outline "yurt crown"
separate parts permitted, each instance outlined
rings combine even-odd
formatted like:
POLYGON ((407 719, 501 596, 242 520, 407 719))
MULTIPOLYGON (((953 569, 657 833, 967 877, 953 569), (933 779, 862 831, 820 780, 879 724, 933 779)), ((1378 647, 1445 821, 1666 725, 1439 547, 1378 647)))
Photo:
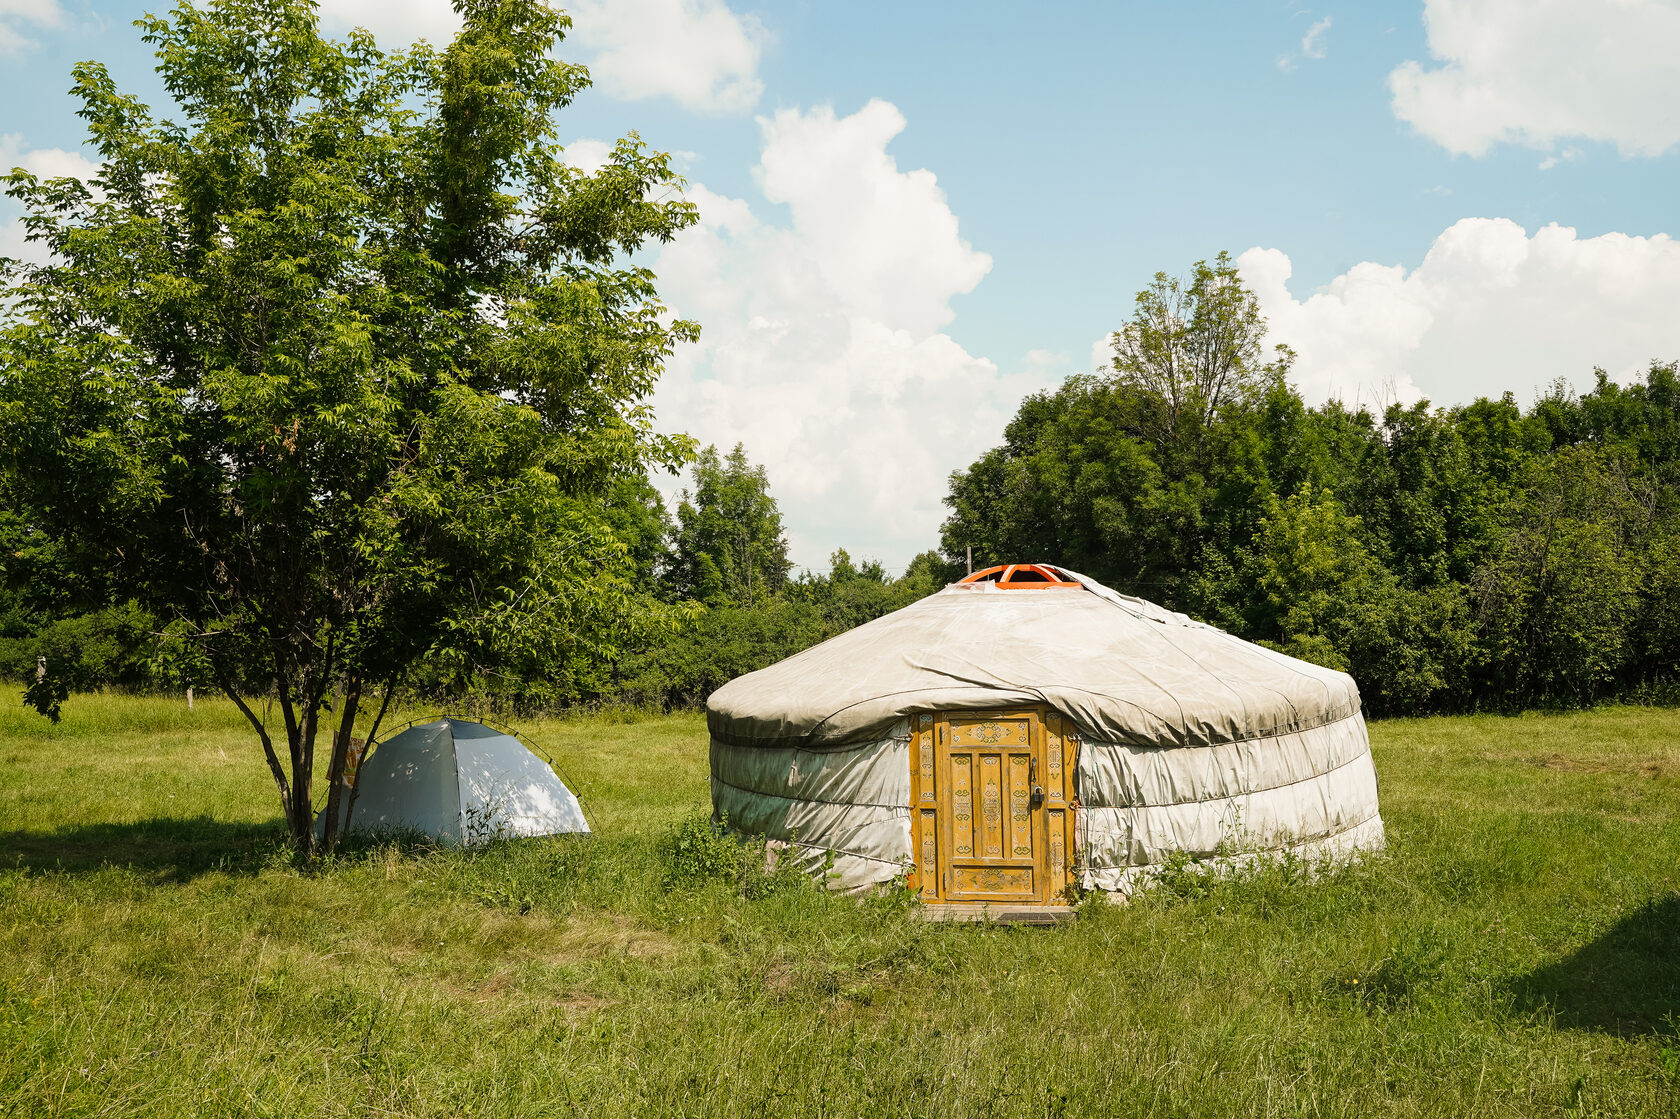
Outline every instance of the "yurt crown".
POLYGON ((1078 589, 1083 586, 1067 572, 1054 566, 1042 564, 1009 564, 996 566, 971 574, 960 580, 959 584, 992 584, 1001 589, 1036 589, 1067 588, 1078 589))

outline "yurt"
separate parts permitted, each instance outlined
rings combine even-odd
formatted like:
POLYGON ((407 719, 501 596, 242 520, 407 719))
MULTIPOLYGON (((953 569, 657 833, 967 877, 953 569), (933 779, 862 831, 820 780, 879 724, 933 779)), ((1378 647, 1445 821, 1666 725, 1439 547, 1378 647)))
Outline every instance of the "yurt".
POLYGON ((707 703, 714 815, 739 831, 767 836, 811 868, 827 864, 835 887, 854 890, 890 881, 908 868, 912 887, 929 906, 1057 906, 1077 887, 1129 894, 1177 851, 1196 859, 1229 860, 1291 852, 1312 861, 1382 844, 1376 781, 1357 686, 1350 676, 1271 651, 1056 566, 1020 564, 981 571, 918 602, 723 686, 707 703))
POLYGON ((496 839, 588 832, 589 828, 577 798, 546 761, 536 755, 513 734, 474 720, 446 717, 411 725, 377 744, 355 770, 351 795, 341 797, 342 832, 417 832, 450 844, 477 845, 496 839))

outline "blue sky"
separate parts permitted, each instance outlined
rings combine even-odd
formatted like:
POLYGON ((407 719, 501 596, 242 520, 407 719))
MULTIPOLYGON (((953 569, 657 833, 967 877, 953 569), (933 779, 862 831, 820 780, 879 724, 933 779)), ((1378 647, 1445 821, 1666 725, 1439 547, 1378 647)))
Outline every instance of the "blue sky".
MULTIPOLYGON (((822 567, 836 545, 898 566, 937 541, 945 477, 993 444, 1023 395, 1090 368, 1148 278, 1229 249, 1264 302, 1276 339, 1298 350, 1297 382, 1308 399, 1460 401, 1510 388, 1525 402, 1557 376, 1587 386, 1595 365, 1625 379, 1654 359, 1680 359, 1680 246, 1671 240, 1680 190, 1680 4, 1670 0, 1436 0, 1308 7, 1262 0, 1245 4, 732 3, 715 0, 583 0, 565 56, 590 64, 597 83, 559 121, 560 134, 583 165, 628 129, 679 155, 704 223, 652 260, 672 308, 703 323, 703 340, 675 358, 655 401, 663 426, 727 446, 738 440, 768 469, 800 565, 822 567)), ((0 161, 58 172, 86 171, 67 73, 78 58, 104 59, 124 87, 162 101, 132 22, 143 6, 75 0, 0 0, 0 161)), ((329 30, 365 24, 389 44, 448 35, 453 18, 439 1, 326 0, 321 9, 329 30)), ((0 252, 17 249, 14 209, 0 211, 0 252)))

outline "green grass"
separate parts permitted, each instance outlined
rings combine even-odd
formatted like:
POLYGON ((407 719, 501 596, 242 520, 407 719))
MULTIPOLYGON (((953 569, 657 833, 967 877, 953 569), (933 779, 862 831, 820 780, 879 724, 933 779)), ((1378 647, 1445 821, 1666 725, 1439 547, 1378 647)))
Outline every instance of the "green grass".
POLYGON ((79 695, 55 728, 11 703, 0 709, 0 1115, 745 1115, 1042 1116, 1069 1115, 1675 1115, 1680 1107, 1680 712, 1627 708, 1570 715, 1390 721, 1372 727, 1390 846, 1386 855, 1310 880, 1287 866, 1220 883, 1190 873, 1132 906, 1086 905, 1072 927, 1029 929, 926 924, 894 898, 859 902, 786 883, 673 875, 663 840, 708 802, 704 721, 697 716, 524 724, 580 788, 598 835, 498 845, 479 853, 367 847, 305 874, 283 852, 275 793, 252 736, 224 703, 79 695))

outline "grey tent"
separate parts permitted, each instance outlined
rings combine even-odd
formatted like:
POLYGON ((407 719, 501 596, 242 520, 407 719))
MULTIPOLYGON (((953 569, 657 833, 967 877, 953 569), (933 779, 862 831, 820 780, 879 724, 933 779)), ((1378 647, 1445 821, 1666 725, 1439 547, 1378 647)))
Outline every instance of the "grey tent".
POLYGON ((985 572, 721 688, 707 702, 714 813, 742 830, 791 844, 792 856, 814 865, 830 858, 836 886, 853 889, 887 881, 906 870, 925 902, 1057 904, 1073 885, 1126 893, 1178 852, 1209 861, 1290 852, 1313 860, 1383 843, 1376 782, 1357 686, 1350 676, 1284 655, 1049 565, 1015 565, 985 572))
POLYGON ((496 838, 526 837, 590 831, 578 800, 546 762, 536 756, 514 736, 478 722, 456 718, 443 718, 406 728, 374 748, 355 774, 355 797, 340 800, 348 817, 344 831, 366 833, 416 831, 450 843, 477 845, 496 838))

